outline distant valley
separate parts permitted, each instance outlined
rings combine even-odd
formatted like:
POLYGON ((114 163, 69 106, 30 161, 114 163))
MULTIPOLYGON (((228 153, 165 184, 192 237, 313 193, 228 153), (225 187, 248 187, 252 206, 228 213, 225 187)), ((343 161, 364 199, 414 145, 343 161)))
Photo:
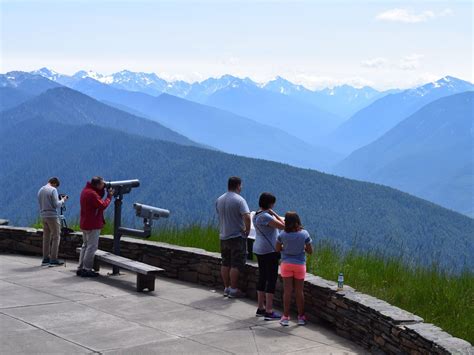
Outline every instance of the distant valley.
MULTIPOLYGON (((421 160, 412 170, 403 166, 402 156, 396 173, 385 179, 375 179, 372 172, 346 168, 348 163, 359 150, 368 152, 366 158, 373 162, 379 161, 375 150, 367 148, 403 121, 427 105, 441 98, 474 90, 474 84, 449 76, 415 88, 405 90, 393 89, 381 92, 369 87, 355 88, 347 85, 319 90, 311 90, 280 77, 263 84, 229 75, 193 83, 181 81, 167 81, 152 73, 138 73, 125 70, 110 75, 81 71, 71 76, 63 75, 46 68, 42 68, 32 73, 49 79, 57 85, 65 85, 124 111, 153 120, 202 145, 235 154, 283 162, 291 165, 324 171, 364 180, 380 182, 428 199, 471 216, 474 206, 469 195, 472 189, 468 178, 472 161, 460 152, 454 154, 463 159, 464 173, 441 179, 441 185, 433 185, 429 194, 423 192, 427 182, 411 171, 419 169, 430 171, 430 161, 421 160)), ((441 140, 431 144, 430 149, 445 151, 445 143, 441 140)), ((26 98, 18 93, 5 100, 13 103, 26 98)), ((465 112, 472 121, 472 110, 465 112)))

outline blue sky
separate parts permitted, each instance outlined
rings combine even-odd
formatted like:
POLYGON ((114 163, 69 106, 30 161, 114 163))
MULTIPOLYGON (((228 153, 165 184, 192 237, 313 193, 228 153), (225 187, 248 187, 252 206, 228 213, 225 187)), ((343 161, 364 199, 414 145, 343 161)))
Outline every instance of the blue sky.
POLYGON ((107 74, 124 69, 136 71, 154 72, 168 79, 178 78, 192 81, 228 73, 243 77, 248 76, 257 81, 265 81, 279 75, 312 88, 348 83, 357 85, 368 84, 378 88, 407 87, 450 75, 474 82, 472 63, 473 23, 472 2, 434 1, 387 2, 344 1, 100 1, 1 1, 1 71, 18 70, 32 70, 45 66, 69 75, 81 69, 91 70, 107 74))

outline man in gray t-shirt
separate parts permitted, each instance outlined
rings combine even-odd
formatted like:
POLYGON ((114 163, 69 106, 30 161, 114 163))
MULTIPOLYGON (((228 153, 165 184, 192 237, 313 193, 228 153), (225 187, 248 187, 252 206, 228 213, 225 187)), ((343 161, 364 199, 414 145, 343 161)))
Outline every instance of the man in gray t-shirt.
POLYGON ((221 255, 222 259, 221 274, 225 286, 224 295, 230 297, 242 297, 243 293, 238 288, 238 282, 239 272, 245 267, 247 250, 246 245, 246 239, 250 230, 250 212, 247 203, 244 198, 240 196, 242 185, 241 179, 237 177, 230 177, 228 181, 228 191, 219 197, 216 202, 216 209, 219 219, 219 235, 221 243, 221 255))

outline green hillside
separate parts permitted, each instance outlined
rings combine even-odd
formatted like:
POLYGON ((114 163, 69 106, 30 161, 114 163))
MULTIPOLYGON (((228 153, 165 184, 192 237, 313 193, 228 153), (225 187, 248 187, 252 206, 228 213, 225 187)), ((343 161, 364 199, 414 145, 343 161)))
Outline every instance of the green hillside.
POLYGON ((466 92, 439 99, 427 105, 400 123, 374 142, 354 152, 340 163, 334 171, 339 175, 366 181, 371 181, 394 187, 463 213, 468 214, 474 209, 474 133, 472 129, 474 122, 474 92, 466 92))
POLYGON ((0 204, 0 214, 19 224, 32 223, 37 217, 36 192, 49 176, 56 175, 63 181, 60 190, 70 195, 67 214, 71 219, 77 217, 79 193, 87 180, 93 175, 98 174, 110 179, 140 178, 142 186, 126 196, 124 214, 129 221, 135 220, 129 211, 133 202, 141 202, 170 209, 173 213, 167 224, 184 226, 197 222, 206 224, 215 222, 214 200, 225 190, 228 175, 240 175, 244 180, 243 193, 251 208, 256 209, 259 194, 263 191, 272 191, 277 197, 277 210, 282 213, 288 210, 296 210, 301 214, 304 225, 318 240, 329 240, 346 248, 353 247, 362 250, 379 250, 388 255, 403 255, 407 262, 428 264, 438 259, 448 269, 458 271, 465 267, 474 268, 472 235, 474 220, 388 187, 355 181, 273 162, 241 157, 214 151, 149 139, 89 125, 79 127, 35 120, 10 128, 0 128, 0 160, 4 163, 0 174, 0 200, 9 202, 0 204))

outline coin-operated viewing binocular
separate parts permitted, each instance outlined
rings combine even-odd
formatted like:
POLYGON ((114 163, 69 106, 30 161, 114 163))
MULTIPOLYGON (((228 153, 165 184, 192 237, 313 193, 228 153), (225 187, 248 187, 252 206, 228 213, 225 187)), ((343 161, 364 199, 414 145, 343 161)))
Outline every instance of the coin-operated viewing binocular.
POLYGON ((124 194, 130 193, 132 189, 140 186, 140 183, 138 179, 133 179, 133 180, 111 181, 104 181, 105 187, 106 189, 110 189, 110 188, 114 189, 115 193, 114 196, 117 197, 115 198, 120 197, 124 194))
MULTIPOLYGON (((140 183, 138 179, 133 180, 111 181, 104 182, 107 189, 113 188, 115 192, 114 193, 114 245, 113 250, 115 255, 120 255, 120 240, 123 235, 127 235, 137 237, 147 238, 151 236, 152 221, 161 218, 168 218, 170 214, 169 210, 164 209, 135 202, 133 206, 137 217, 143 218, 144 226, 142 230, 124 227, 121 226, 121 210, 123 195, 130 193, 132 189, 140 186, 140 183)), ((113 274, 119 274, 119 268, 115 266, 113 268, 113 274)))
POLYGON ((137 217, 143 218, 144 222, 144 231, 150 230, 154 220, 161 218, 168 218, 170 214, 169 210, 159 208, 143 204, 138 203, 134 203, 133 208, 134 206, 135 212, 137 217))

